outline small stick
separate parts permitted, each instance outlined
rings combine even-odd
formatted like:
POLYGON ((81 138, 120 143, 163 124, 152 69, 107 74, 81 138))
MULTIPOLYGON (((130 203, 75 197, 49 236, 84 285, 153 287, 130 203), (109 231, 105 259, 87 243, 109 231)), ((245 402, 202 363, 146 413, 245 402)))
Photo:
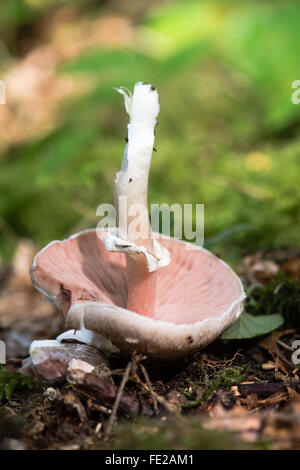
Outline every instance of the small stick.
POLYGON ((280 341, 278 338, 277 343, 285 348, 290 351, 294 351, 294 349, 281 340, 280 341))
POLYGON ((158 409, 158 400, 156 395, 152 387, 152 385, 148 374, 146 369, 143 364, 139 364, 147 384, 149 391, 151 395, 152 401, 153 399, 153 404, 155 412, 157 413, 158 409))
POLYGON ((247 394, 255 393, 259 396, 266 396, 271 395, 275 393, 282 392, 286 392, 288 387, 289 387, 295 390, 299 393, 300 388, 300 384, 299 380, 294 382, 263 382, 248 384, 238 384, 238 390, 244 398, 247 394))
POLYGON ((107 426, 105 432, 105 437, 108 437, 110 434, 115 421, 116 416, 123 391, 128 380, 131 370, 132 366, 132 362, 129 362, 126 368, 120 385, 114 402, 111 414, 109 418, 107 426))
POLYGON ((147 383, 146 385, 139 377, 136 373, 134 378, 139 385, 146 391, 150 393, 152 398, 155 411, 156 413, 158 410, 158 403, 160 403, 164 408, 168 410, 170 414, 177 414, 176 410, 170 405, 166 399, 157 393, 153 390, 149 376, 146 369, 143 364, 141 364, 142 359, 143 361, 147 357, 140 356, 134 353, 132 358, 134 365, 140 367, 143 374, 147 383))

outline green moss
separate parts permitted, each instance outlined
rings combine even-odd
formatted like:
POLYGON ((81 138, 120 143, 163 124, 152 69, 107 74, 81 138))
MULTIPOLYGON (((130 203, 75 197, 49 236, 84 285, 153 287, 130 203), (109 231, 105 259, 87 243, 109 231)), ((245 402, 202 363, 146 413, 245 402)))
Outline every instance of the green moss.
POLYGON ((203 379, 196 384, 190 382, 195 391, 187 392, 183 389, 179 390, 188 398, 188 401, 181 406, 184 408, 192 408, 198 406, 203 402, 207 400, 212 394, 216 390, 221 387, 227 389, 236 384, 241 382, 247 378, 249 371, 249 366, 239 367, 229 367, 224 369, 217 372, 213 375, 209 376, 203 367, 200 365, 202 372, 203 379), (201 387, 202 395, 199 399, 195 399, 196 393, 196 389, 201 387))
POLYGON ((22 374, 18 372, 8 370, 4 367, 0 365, 0 401, 10 401, 12 394, 17 390, 24 389, 36 389, 40 387, 40 384, 34 380, 30 377, 27 377, 22 374))

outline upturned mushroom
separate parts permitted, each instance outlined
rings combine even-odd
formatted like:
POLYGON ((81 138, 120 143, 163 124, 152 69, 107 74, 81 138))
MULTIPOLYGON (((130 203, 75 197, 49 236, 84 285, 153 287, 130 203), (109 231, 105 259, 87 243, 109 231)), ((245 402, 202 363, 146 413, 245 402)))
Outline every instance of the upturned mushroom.
POLYGON ((90 332, 89 342, 97 340, 97 347, 114 353, 129 354, 134 351, 145 354, 152 359, 168 359, 178 357, 206 346, 237 320, 242 311, 245 294, 240 280, 227 264, 210 252, 196 245, 190 251, 186 242, 153 234, 149 223, 147 203, 148 178, 154 142, 154 131, 159 110, 158 92, 151 85, 139 82, 135 85, 133 94, 122 88, 117 90, 124 95, 126 109, 129 115, 128 136, 121 168, 115 177, 114 191, 117 225, 115 230, 91 229, 76 234, 65 240, 52 242, 35 256, 31 270, 32 284, 60 309, 66 321, 66 327, 76 331, 75 338, 81 330, 90 332))

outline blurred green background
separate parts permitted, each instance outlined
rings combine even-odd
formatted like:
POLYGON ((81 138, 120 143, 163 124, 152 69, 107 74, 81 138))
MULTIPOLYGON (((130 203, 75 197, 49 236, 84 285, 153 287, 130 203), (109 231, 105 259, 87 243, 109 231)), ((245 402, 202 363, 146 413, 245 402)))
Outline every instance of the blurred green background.
POLYGON ((242 252, 299 245, 300 211, 299 181, 300 165, 300 105, 291 104, 292 82, 300 78, 300 6, 298 1, 155 0, 97 1, 12 0, 0 2, 0 77, 7 86, 7 105, 0 105, 0 251, 2 260, 9 259, 18 240, 25 237, 40 245, 97 224, 96 208, 100 203, 113 201, 113 180, 122 158, 127 120, 122 98, 112 88, 120 85, 132 88, 136 81, 150 82, 159 89, 161 107, 155 147, 159 150, 153 155, 149 198, 149 203, 205 203, 205 245, 234 261, 242 252))

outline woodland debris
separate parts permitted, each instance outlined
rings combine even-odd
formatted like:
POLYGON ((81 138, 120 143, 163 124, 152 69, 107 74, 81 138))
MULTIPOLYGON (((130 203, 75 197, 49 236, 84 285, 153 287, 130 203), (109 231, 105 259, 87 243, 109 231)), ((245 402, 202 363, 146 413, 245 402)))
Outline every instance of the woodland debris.
POLYGON ((269 361, 267 362, 262 364, 262 366, 261 366, 263 370, 272 370, 276 369, 276 365, 273 361, 269 361))
POLYGON ((299 279, 300 275, 300 256, 296 257, 295 257, 285 262, 281 267, 281 268, 286 274, 286 275, 290 277, 296 281, 299 279))
POLYGON ((256 394, 259 396, 267 396, 275 393, 282 392, 286 392, 289 388, 293 389, 298 393, 300 393, 300 381, 290 382, 275 382, 274 383, 260 382, 249 384, 239 384, 238 389, 242 396, 245 397, 250 394, 256 394))
POLYGON ((126 368, 123 376, 121 382, 120 386, 116 395, 116 397, 113 405, 111 414, 109 418, 105 432, 105 436, 109 436, 112 430, 115 421, 119 406, 125 386, 129 378, 130 373, 132 368, 132 364, 133 363, 129 362, 126 368))
POLYGON ((29 270, 36 248, 30 240, 21 240, 17 246, 14 257, 12 267, 9 271, 7 278, 0 286, 0 328, 5 330, 0 334, 0 339, 4 340, 7 346, 7 357, 24 357, 32 340, 37 337, 42 338, 48 336, 52 337, 61 329, 62 321, 56 315, 55 307, 51 304, 45 302, 40 294, 33 287, 30 278, 29 270))
POLYGON ((180 413, 181 411, 182 405, 184 405, 186 403, 187 399, 184 395, 184 394, 176 390, 172 390, 172 391, 168 393, 166 398, 167 398, 170 405, 176 409, 176 411, 180 413))
POLYGON ((229 411, 226 411, 222 405, 219 403, 214 406, 214 408, 209 412, 211 419, 204 422, 204 426, 206 429, 213 430, 225 430, 238 433, 241 439, 246 442, 253 442, 257 440, 261 426, 261 418, 257 416, 252 416, 242 407, 237 405, 229 411))
POLYGON ((67 407, 75 409, 81 421, 86 422, 88 422, 88 420, 86 412, 84 407, 80 399, 77 394, 70 390, 69 390, 65 393, 63 393, 58 396, 59 400, 63 402, 67 407))
POLYGON ((20 371, 25 375, 35 376, 41 379, 52 380, 67 376, 69 370, 74 376, 79 371, 86 372, 90 372, 96 368, 98 373, 107 376, 110 374, 108 362, 104 354, 95 348, 81 343, 60 343, 55 340, 45 340, 43 341, 37 341, 33 342, 30 351, 30 357, 26 359, 22 362, 22 367, 20 371))
MULTIPOLYGON (((69 383, 76 387, 77 392, 86 393, 94 399, 100 404, 108 408, 112 408, 118 393, 118 387, 106 379, 97 376, 92 373, 87 373, 75 374, 71 371, 67 377, 69 383)), ((137 396, 125 390, 123 390, 118 403, 118 413, 123 416, 129 417, 129 416, 133 417, 141 414, 147 416, 153 416, 154 412, 153 407, 142 397, 137 396)))
POLYGON ((251 283, 260 283, 265 284, 271 280, 275 278, 280 269, 279 265, 275 261, 268 259, 263 259, 263 253, 260 252, 245 256, 243 259, 243 266, 246 276, 251 283))

